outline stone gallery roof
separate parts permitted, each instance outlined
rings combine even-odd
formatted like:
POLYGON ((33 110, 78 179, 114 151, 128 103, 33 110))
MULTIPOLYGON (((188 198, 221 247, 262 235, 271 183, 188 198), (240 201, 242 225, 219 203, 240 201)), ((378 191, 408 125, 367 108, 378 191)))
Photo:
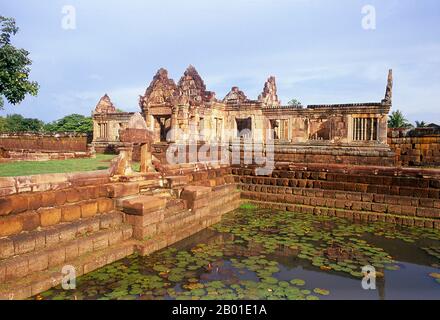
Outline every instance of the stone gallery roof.
POLYGON ((310 109, 330 108, 349 108, 368 107, 374 107, 381 106, 384 104, 376 102, 372 102, 370 103, 362 103, 342 104, 332 104, 312 105, 308 105, 307 108, 310 109))
MULTIPOLYGON (((221 103, 234 107, 247 106, 251 105, 268 109, 302 109, 302 106, 282 106, 277 94, 277 88, 275 76, 270 76, 265 83, 262 93, 259 95, 258 100, 250 100, 238 87, 234 86, 228 94, 219 102, 215 97, 215 93, 206 89, 206 85, 194 66, 190 65, 186 70, 176 86, 173 79, 168 78, 168 73, 166 69, 159 69, 146 91, 144 95, 140 97, 140 106, 144 112, 150 107, 173 107, 179 105, 210 107, 213 102, 221 103)), ((362 103, 309 105, 306 109, 351 108, 367 108, 385 106, 391 106, 392 100, 392 91, 393 83, 392 70, 390 70, 388 76, 386 91, 384 99, 380 102, 362 103)))
POLYGON ((248 99, 244 92, 242 91, 237 87, 232 87, 231 91, 227 94, 223 100, 224 103, 231 104, 238 104, 243 103, 248 101, 248 99))

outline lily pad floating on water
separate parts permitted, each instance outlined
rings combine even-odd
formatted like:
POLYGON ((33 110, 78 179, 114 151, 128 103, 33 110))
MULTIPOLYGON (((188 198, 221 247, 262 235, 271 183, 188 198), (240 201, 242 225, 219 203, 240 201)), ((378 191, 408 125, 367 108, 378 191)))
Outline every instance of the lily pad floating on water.
POLYGON ((265 278, 264 279, 263 277, 262 282, 270 284, 277 284, 278 282, 278 280, 276 278, 272 277, 267 277, 265 278))
POLYGON ((330 294, 330 291, 325 289, 317 288, 316 288, 312 291, 315 293, 320 295, 327 296, 330 294))
POLYGON ((301 279, 294 279, 290 281, 291 284, 297 286, 303 286, 305 285, 305 281, 301 279))

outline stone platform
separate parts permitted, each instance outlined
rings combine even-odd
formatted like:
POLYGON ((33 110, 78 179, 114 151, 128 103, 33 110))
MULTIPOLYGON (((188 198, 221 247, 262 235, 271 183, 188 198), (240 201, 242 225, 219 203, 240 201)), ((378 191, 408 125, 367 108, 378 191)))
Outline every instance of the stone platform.
MULTIPOLYGON (((156 173, 139 174, 129 177, 110 178, 109 173, 105 171, 84 173, 42 175, 26 177, 0 178, 0 299, 24 299, 49 289, 61 283, 63 277, 62 268, 67 265, 75 266, 76 275, 80 276, 137 252, 144 255, 151 253, 192 235, 221 220, 221 215, 237 208, 241 202, 240 194, 235 183, 226 184, 225 179, 207 179, 210 187, 198 185, 199 177, 179 176, 164 177, 156 173)), ((205 173, 207 177, 225 174, 223 170, 205 173)), ((234 182, 230 175, 228 181, 234 182)))

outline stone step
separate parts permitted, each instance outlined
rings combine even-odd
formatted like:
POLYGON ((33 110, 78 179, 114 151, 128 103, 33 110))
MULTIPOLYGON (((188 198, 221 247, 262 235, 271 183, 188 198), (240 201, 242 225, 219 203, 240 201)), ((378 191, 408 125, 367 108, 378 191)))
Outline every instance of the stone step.
POLYGON ((386 213, 409 216, 416 216, 426 218, 440 218, 440 204, 437 200, 429 199, 417 199, 409 197, 400 197, 377 194, 332 191, 317 189, 299 189, 271 187, 270 191, 280 192, 284 192, 288 191, 290 193, 272 193, 262 192, 242 191, 242 199, 249 199, 258 201, 279 202, 283 202, 289 204, 300 204, 333 208, 382 213, 386 213))
POLYGON ((114 200, 107 198, 96 198, 98 199, 86 200, 82 200, 54 207, 47 207, 36 208, 36 209, 4 216, 0 216, 0 238, 15 235, 25 231, 29 232, 37 229, 56 225, 62 222, 72 222, 84 218, 89 218, 104 213, 109 212, 114 210, 114 200))
POLYGON ((32 231, 28 232, 23 232, 17 235, 10 236, 0 239, 0 261, 4 259, 51 247, 58 244, 78 238, 97 231, 116 227, 121 224, 123 220, 123 216, 121 212, 115 211, 90 218, 86 218, 71 222, 66 222, 32 231))
POLYGON ((145 215, 151 212, 159 211, 160 210, 165 209, 167 201, 164 197, 141 195, 136 197, 135 197, 122 201, 121 206, 121 210, 125 213, 131 215, 136 215, 140 216, 145 215))
POLYGON ((83 254, 73 260, 69 260, 64 263, 56 265, 44 271, 35 272, 26 277, 0 283, 0 300, 22 300, 34 296, 60 284, 63 278, 62 269, 65 265, 70 265, 75 268, 76 278, 82 275, 96 270, 104 266, 124 258, 133 254, 134 250, 135 241, 131 240, 127 240, 122 242, 113 244, 106 248, 92 252, 87 254, 83 254))
MULTIPOLYGON (((14 181, 13 178, 0 178, 0 188, 3 179, 12 179, 12 185, 24 183, 29 186, 18 193, 11 194, 1 199, 0 204, 0 216, 36 210, 43 208, 57 207, 78 202, 85 200, 104 198, 108 197, 109 191, 109 185, 105 184, 90 186, 74 187, 69 183, 63 180, 59 181, 58 173, 53 175, 46 175, 26 177, 18 177, 19 181, 14 181), (52 179, 51 182, 45 181, 50 187, 42 187, 39 183, 43 180, 52 179), (51 190, 56 187, 59 189, 51 190)), ((78 173, 77 175, 82 175, 78 173)))
POLYGON ((88 234, 80 238, 65 241, 53 246, 4 260, 0 262, 0 283, 2 282, 24 277, 35 272, 40 272, 75 259, 85 254, 106 248, 109 246, 131 238, 133 231, 131 225, 120 225, 113 228, 102 230, 88 234))
POLYGON ((150 180, 139 181, 139 186, 140 192, 143 192, 156 189, 161 187, 161 181, 160 177, 157 177, 157 178, 150 180))
POLYGON ((164 216, 164 212, 165 211, 161 210, 144 216, 137 216, 127 215, 127 222, 133 225, 133 235, 135 239, 142 240, 148 239, 156 236, 161 233, 168 232, 175 233, 173 232, 178 232, 178 228, 184 225, 191 223, 197 219, 195 213, 187 210, 180 211, 172 216, 165 219, 164 216))
POLYGON ((222 214, 232 211, 238 207, 241 203, 240 194, 231 196, 231 201, 227 203, 222 203, 216 206, 204 207, 193 210, 184 210, 177 212, 170 216, 163 216, 161 211, 156 212, 150 217, 144 216, 142 221, 137 218, 127 217, 129 222, 135 226, 133 231, 135 239, 142 240, 151 238, 155 238, 160 234, 177 234, 181 232, 179 230, 195 223, 201 224, 206 227, 220 221, 222 214))
POLYGON ((166 176, 164 179, 168 188, 175 188, 182 187, 189 184, 190 181, 189 176, 182 175, 180 176, 166 176))
POLYGON ((174 229, 173 232, 166 231, 162 232, 147 240, 143 241, 139 241, 136 246, 136 251, 141 255, 145 256, 162 249, 174 244, 191 236, 203 230, 208 227, 213 225, 221 221, 221 215, 208 215, 202 219, 191 222, 190 223, 182 224, 174 229))
POLYGON ((357 221, 374 222, 382 222, 400 225, 422 227, 440 230, 440 220, 426 218, 403 216, 395 215, 391 214, 362 211, 340 209, 303 205, 289 205, 285 203, 258 201, 250 200, 249 202, 263 208, 267 208, 295 212, 318 215, 336 217, 344 218, 357 221))
POLYGON ((167 247, 196 233, 204 229, 203 224, 199 221, 198 221, 185 225, 185 226, 175 230, 175 232, 164 232, 157 234, 153 237, 147 240, 143 241, 139 241, 136 245, 136 251, 140 254, 144 256, 148 255, 152 253, 167 247))
POLYGON ((194 211, 184 210, 177 213, 170 217, 166 217, 163 221, 158 224, 157 229, 159 233, 164 232, 169 230, 173 230, 177 229, 186 224, 190 223, 196 219, 196 215, 194 211))
POLYGON ((164 210, 164 217, 166 218, 171 217, 186 209, 186 204, 184 200, 180 199, 169 199, 164 210))
POLYGON ((292 194, 301 196, 333 198, 333 199, 361 201, 370 202, 381 203, 393 205, 399 204, 408 206, 440 209, 440 200, 431 198, 425 198, 406 196, 379 194, 364 192, 356 192, 336 190, 328 190, 317 188, 302 188, 274 186, 266 186, 247 184, 241 184, 240 187, 244 192, 250 191, 251 192, 261 192, 269 194, 292 194))
MULTIPOLYGON (((149 191, 146 195, 150 195, 156 197, 164 198, 169 199, 173 197, 172 192, 170 189, 165 189, 161 188, 163 189, 157 189, 149 191)), ((144 192, 143 194, 145 194, 144 192)))
MULTIPOLYGON (((430 182, 428 179, 422 180, 414 178, 409 178, 398 185, 393 183, 392 177, 360 176, 348 181, 340 181, 344 177, 342 174, 340 180, 320 180, 319 178, 311 176, 306 178, 275 178, 248 176, 234 176, 235 182, 241 184, 250 184, 264 186, 276 186, 300 188, 317 188, 325 190, 336 190, 354 192, 372 193, 388 195, 403 196, 421 198, 440 199, 440 184, 434 184, 435 181, 430 182)), ((315 174, 323 174, 329 176, 324 171, 315 174)))

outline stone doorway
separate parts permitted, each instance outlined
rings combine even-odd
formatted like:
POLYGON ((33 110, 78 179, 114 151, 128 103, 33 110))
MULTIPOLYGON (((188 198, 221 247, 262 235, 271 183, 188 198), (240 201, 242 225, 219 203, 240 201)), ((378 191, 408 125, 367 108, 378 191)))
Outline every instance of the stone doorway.
POLYGON ((251 138, 252 136, 252 119, 250 116, 249 118, 241 119, 236 119, 237 129, 237 137, 242 138, 251 138))
POLYGON ((167 142, 167 136, 169 132, 171 129, 171 117, 169 116, 159 116, 155 117, 155 130, 158 134, 161 143, 162 142, 167 142))

